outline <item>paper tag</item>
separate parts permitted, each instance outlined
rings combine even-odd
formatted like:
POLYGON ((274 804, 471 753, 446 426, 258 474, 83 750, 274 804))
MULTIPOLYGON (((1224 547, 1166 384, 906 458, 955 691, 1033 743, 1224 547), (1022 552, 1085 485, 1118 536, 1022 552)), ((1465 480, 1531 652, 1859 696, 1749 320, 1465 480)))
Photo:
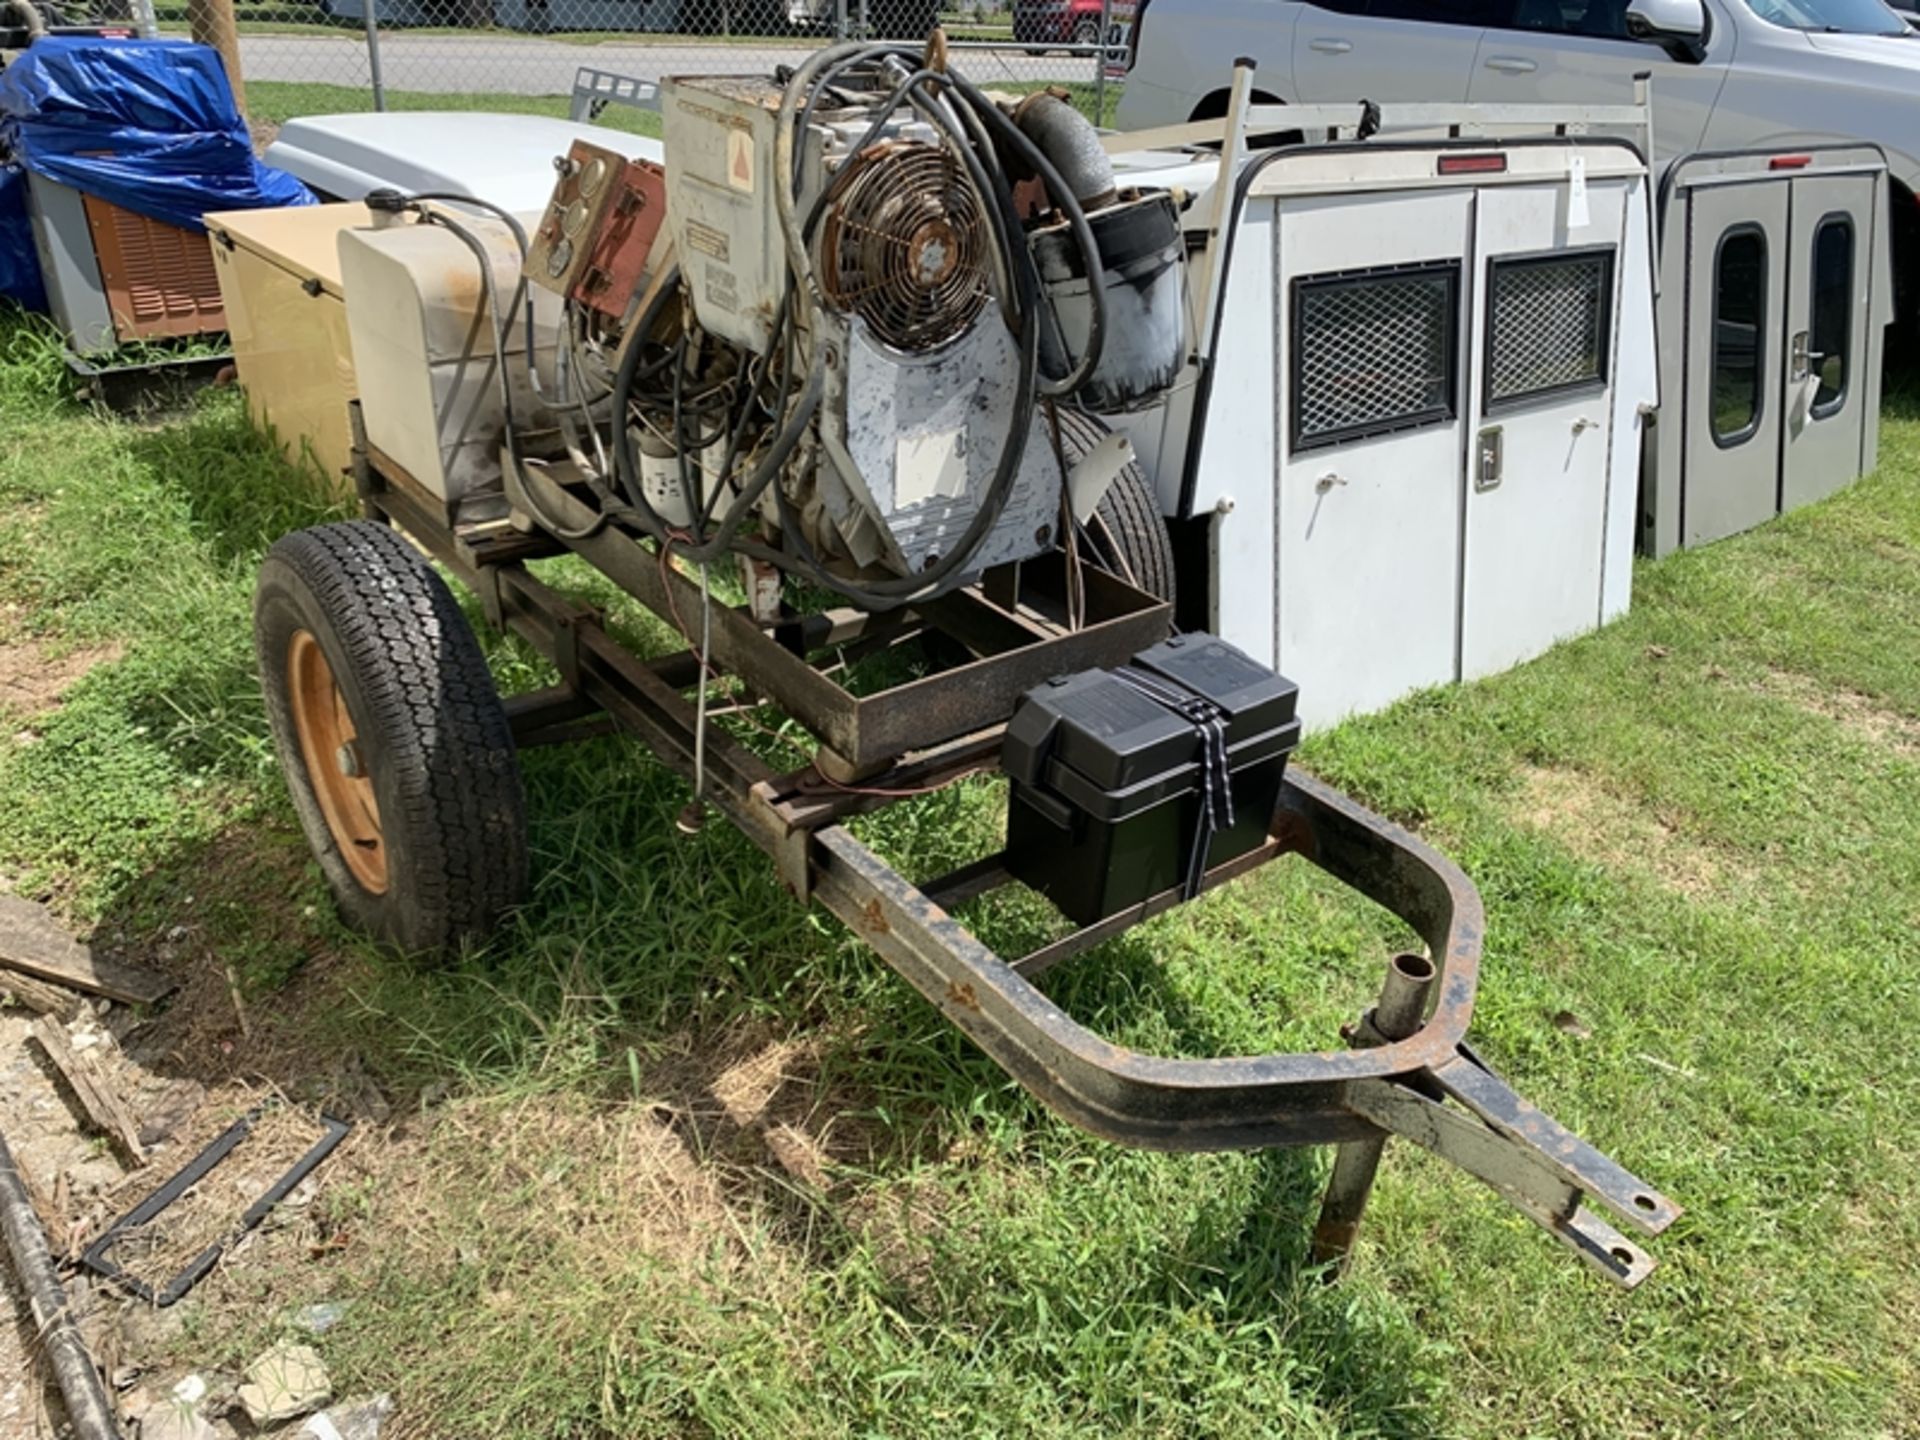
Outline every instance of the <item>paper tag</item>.
POLYGON ((930 428, 900 435, 896 438, 894 507, 899 510, 934 499, 954 499, 967 494, 970 471, 966 461, 967 431, 964 425, 948 428, 930 428))
POLYGON ((1570 229, 1583 229, 1591 223, 1584 156, 1576 154, 1569 159, 1569 180, 1570 184, 1567 222, 1570 229))

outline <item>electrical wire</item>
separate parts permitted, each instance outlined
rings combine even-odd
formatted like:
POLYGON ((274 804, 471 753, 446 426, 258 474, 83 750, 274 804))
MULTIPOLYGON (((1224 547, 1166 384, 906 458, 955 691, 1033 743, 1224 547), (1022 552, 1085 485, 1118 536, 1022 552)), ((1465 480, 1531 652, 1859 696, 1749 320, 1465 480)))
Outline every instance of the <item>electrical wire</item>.
MULTIPOLYGON (((499 387, 502 414, 504 450, 536 521, 556 537, 564 541, 582 540, 599 532, 611 517, 603 506, 585 526, 572 526, 546 513, 536 487, 548 481, 530 476, 519 448, 514 402, 507 366, 507 330, 527 288, 523 266, 510 309, 502 311, 492 257, 485 243, 471 230, 442 211, 419 206, 422 221, 443 226, 469 249, 480 267, 483 290, 493 322, 487 327, 493 341, 495 378, 499 387)), ((524 242, 525 230, 514 220, 516 239, 524 242)), ((528 365, 535 366, 529 333, 528 365)), ((527 301, 527 311, 531 327, 531 301, 527 301)), ((416 201, 435 197, 423 196, 416 201)))
POLYGON ((625 502, 623 515, 655 540, 703 567, 727 550, 767 560, 876 611, 928 600, 963 580, 1015 494, 1033 428, 1037 398, 1064 394, 1085 381, 1099 361, 1106 323, 1096 247, 1082 208, 1049 160, 985 94, 953 72, 927 64, 913 46, 852 42, 816 52, 791 73, 776 116, 772 189, 788 265, 786 287, 762 347, 713 379, 694 379, 707 362, 690 327, 671 345, 657 338, 670 304, 686 302, 679 268, 662 277, 630 328, 612 382, 612 481, 625 502), (915 574, 855 580, 834 572, 816 549, 780 475, 823 403, 828 364, 845 362, 802 313, 825 304, 812 263, 812 235, 854 168, 843 164, 802 214, 798 196, 804 157, 795 137, 807 134, 819 106, 845 76, 862 69, 872 73, 862 84, 887 86, 880 100, 862 104, 863 131, 847 158, 876 144, 903 106, 937 131, 978 202, 988 235, 993 289, 1017 350, 1012 402, 995 467, 961 533, 915 574), (1006 155, 1039 176, 1081 251, 1091 284, 1088 341, 1067 376, 1048 381, 1037 361, 1044 289, 1013 202, 1006 155), (633 431, 635 417, 669 442, 687 509, 676 517, 664 516, 648 498, 633 431), (776 550, 741 534, 770 494, 781 545, 776 550), (738 472, 748 454, 756 457, 746 475, 738 472), (716 469, 711 451, 725 441, 716 469), (749 439, 769 426, 771 437, 749 439))

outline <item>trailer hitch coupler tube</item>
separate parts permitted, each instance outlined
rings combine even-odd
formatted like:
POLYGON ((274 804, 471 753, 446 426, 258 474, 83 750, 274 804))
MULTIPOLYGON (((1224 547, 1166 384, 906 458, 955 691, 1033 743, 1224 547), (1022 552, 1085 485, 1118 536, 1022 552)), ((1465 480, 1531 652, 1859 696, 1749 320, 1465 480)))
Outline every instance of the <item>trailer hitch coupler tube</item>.
POLYGON ((1410 1037, 1421 1028, 1436 975, 1435 967, 1424 955, 1408 953, 1395 956, 1389 964, 1379 1000, 1372 1017, 1373 1028, 1387 1041, 1396 1041, 1410 1037))
MULTIPOLYGON (((1386 1135, 1339 1145, 1312 1241, 1313 1262, 1331 1265, 1326 1278, 1333 1279, 1343 1273, 1386 1146, 1386 1135)), ((1437 971, 1432 962, 1420 954, 1399 954, 1390 961, 1377 1006, 1365 1016, 1350 1037, 1355 1045, 1370 1046, 1395 1042, 1413 1036, 1423 1025, 1437 971)))

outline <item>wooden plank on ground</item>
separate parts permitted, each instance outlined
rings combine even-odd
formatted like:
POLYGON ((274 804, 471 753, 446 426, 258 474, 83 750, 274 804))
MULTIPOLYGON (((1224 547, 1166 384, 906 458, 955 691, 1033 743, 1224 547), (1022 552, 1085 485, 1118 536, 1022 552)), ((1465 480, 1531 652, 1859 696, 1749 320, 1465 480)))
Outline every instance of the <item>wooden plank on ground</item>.
POLYGON ((105 1136, 122 1158, 135 1167, 145 1165, 145 1151, 139 1137, 139 1124, 127 1108, 97 1057, 88 1051, 75 1049, 65 1028, 43 1015, 34 1022, 31 1034, 67 1082, 94 1127, 105 1136))
POLYGON ((44 907, 17 896, 0 894, 0 966, 35 978, 105 996, 129 1004, 154 1004, 174 988, 174 981, 156 973, 100 958, 89 947, 70 936, 44 907))
POLYGON ((14 1005, 41 1015, 52 1015, 62 1020, 71 1020, 86 1002, 75 991, 0 968, 0 1006, 14 1005))

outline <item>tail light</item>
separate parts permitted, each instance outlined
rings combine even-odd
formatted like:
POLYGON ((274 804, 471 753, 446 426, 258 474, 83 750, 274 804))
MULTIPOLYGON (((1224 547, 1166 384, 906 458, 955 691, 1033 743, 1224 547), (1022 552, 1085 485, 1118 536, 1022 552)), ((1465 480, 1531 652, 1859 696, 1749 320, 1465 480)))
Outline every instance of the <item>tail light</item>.
POLYGON ((1507 156, 1503 153, 1495 153, 1443 156, 1437 160, 1437 173, 1443 175, 1492 173, 1504 173, 1507 168, 1507 156))

